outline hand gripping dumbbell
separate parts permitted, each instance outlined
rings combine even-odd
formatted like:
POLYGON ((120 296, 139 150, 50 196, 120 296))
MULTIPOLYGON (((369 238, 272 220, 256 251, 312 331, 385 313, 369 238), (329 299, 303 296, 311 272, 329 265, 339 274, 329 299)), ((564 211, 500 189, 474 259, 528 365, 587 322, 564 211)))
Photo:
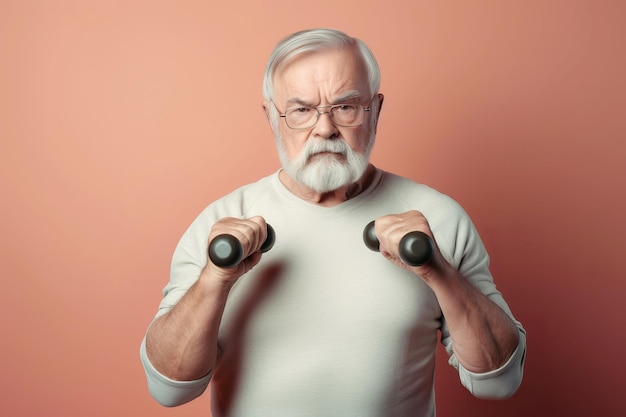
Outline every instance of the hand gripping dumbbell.
MULTIPOLYGON (((217 236, 210 242, 208 250, 209 258, 216 266, 223 267, 233 267, 239 264, 243 257, 243 247, 240 241, 230 234, 222 234, 217 236)), ((263 252, 267 252, 273 247, 275 240, 275 230, 268 224, 266 224, 267 230, 267 235, 265 240, 260 249, 263 252)))
MULTIPOLYGON (((418 231, 413 231, 404 235, 399 244, 399 256, 404 263, 410 266, 420 266, 426 264, 432 258, 434 251, 434 245, 431 238, 425 233, 418 231)), ((375 233, 375 222, 371 221, 365 228, 363 232, 363 238, 365 245, 371 250, 379 252, 380 243, 375 233)))

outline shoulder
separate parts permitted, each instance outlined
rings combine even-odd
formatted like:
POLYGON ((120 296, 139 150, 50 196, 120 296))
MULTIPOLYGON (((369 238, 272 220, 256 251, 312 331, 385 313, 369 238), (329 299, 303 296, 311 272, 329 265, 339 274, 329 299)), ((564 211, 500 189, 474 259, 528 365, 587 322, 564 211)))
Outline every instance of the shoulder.
POLYGON ((442 214, 447 217, 452 216, 456 217, 466 215, 460 204, 450 196, 430 186, 399 175, 384 171, 383 172, 381 183, 381 191, 390 197, 400 200, 405 201, 408 205, 416 207, 422 211, 429 212, 433 214, 442 214))
POLYGON ((381 191, 379 202, 389 210, 397 212, 412 210, 418 210, 425 216, 433 233, 444 252, 451 254, 447 258, 452 259, 452 252, 459 256, 457 245, 463 242, 473 241, 477 235, 472 220, 462 206, 450 196, 429 186, 395 174, 384 172, 380 187, 381 191))
POLYGON ((264 177, 253 183, 246 184, 221 197, 207 205, 196 217, 188 227, 182 238, 182 242, 191 240, 198 244, 205 244, 206 237, 213 224, 225 217, 233 217, 242 218, 247 217, 250 212, 254 210, 255 203, 259 198, 270 194, 268 191, 275 188, 273 184, 276 174, 264 177))
POLYGON ((272 189, 275 189, 276 173, 264 177, 255 182, 243 185, 229 193, 219 198, 211 203, 201 212, 200 217, 207 216, 217 219, 224 217, 231 217, 244 216, 252 209, 259 198, 265 197, 270 194, 272 189))

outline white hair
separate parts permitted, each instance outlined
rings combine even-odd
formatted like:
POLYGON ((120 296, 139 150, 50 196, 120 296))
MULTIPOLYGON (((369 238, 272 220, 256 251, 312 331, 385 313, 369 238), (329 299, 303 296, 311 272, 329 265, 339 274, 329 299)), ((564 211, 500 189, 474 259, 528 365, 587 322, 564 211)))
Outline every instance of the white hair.
MULTIPOLYGON (((263 96, 268 103, 274 99, 274 88, 273 81, 274 75, 280 66, 284 64, 303 53, 342 48, 356 48, 360 55, 365 65, 368 81, 370 100, 379 92, 381 75, 377 60, 367 45, 359 39, 351 37, 343 32, 333 29, 326 29, 322 28, 300 31, 286 37, 277 44, 269 58, 265 70, 263 82, 263 96)), ((269 117, 272 128, 276 131, 278 124, 278 113, 273 106, 269 106, 269 117)), ((377 109, 377 102, 372 109, 373 114, 377 109)))
POLYGON ((327 140, 313 137, 306 141, 300 154, 295 159, 290 159, 279 132, 275 134, 275 139, 281 162, 286 173, 298 182, 318 192, 323 193, 335 190, 345 185, 355 182, 363 175, 369 163, 369 159, 374 143, 375 133, 371 130, 364 153, 356 152, 342 139, 327 140), (341 162, 337 160, 335 156, 322 156, 318 159, 309 163, 309 157, 324 152, 342 154, 346 161, 341 162))
POLYGON ((268 101, 273 100, 273 77, 277 69, 282 65, 300 54, 337 48, 354 47, 358 50, 365 65, 368 77, 369 91, 371 98, 378 92, 380 85, 380 72, 378 64, 372 52, 366 44, 359 39, 351 37, 340 31, 332 29, 312 29, 294 33, 281 40, 275 47, 268 60, 265 71, 263 83, 263 96, 268 101))

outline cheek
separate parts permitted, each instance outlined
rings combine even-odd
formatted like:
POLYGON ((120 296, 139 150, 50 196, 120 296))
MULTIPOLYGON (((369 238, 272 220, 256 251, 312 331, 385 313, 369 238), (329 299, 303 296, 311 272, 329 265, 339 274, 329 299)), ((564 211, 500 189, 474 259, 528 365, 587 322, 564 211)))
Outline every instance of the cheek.
POLYGON ((370 134, 370 130, 364 126, 347 131, 342 135, 347 144, 356 152, 360 153, 364 153, 367 147, 369 140, 370 134))
POLYGON ((291 160, 297 158, 301 153, 305 143, 308 136, 305 132, 297 132, 290 129, 288 130, 280 128, 280 131, 282 143, 287 156, 291 160))

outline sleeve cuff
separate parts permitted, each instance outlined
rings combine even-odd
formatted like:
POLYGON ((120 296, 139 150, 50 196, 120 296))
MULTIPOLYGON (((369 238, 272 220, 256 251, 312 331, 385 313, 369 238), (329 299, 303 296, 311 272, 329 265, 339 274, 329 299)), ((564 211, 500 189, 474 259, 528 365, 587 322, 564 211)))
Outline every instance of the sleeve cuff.
POLYGON ((476 397, 486 399, 505 399, 511 397, 518 389, 522 381, 524 364, 526 352, 526 340, 525 333, 520 330, 518 346, 513 354, 503 366, 495 370, 483 373, 477 373, 466 370, 453 355, 450 359, 450 364, 458 368, 461 383, 476 397))
POLYGON ((212 372, 197 380, 189 381, 179 381, 171 379, 159 372, 152 364, 147 356, 146 347, 146 342, 144 337, 140 347, 140 356, 146 376, 148 386, 150 393, 155 400, 162 405, 168 407, 174 407, 188 402, 198 397, 206 390, 212 375, 212 372))

